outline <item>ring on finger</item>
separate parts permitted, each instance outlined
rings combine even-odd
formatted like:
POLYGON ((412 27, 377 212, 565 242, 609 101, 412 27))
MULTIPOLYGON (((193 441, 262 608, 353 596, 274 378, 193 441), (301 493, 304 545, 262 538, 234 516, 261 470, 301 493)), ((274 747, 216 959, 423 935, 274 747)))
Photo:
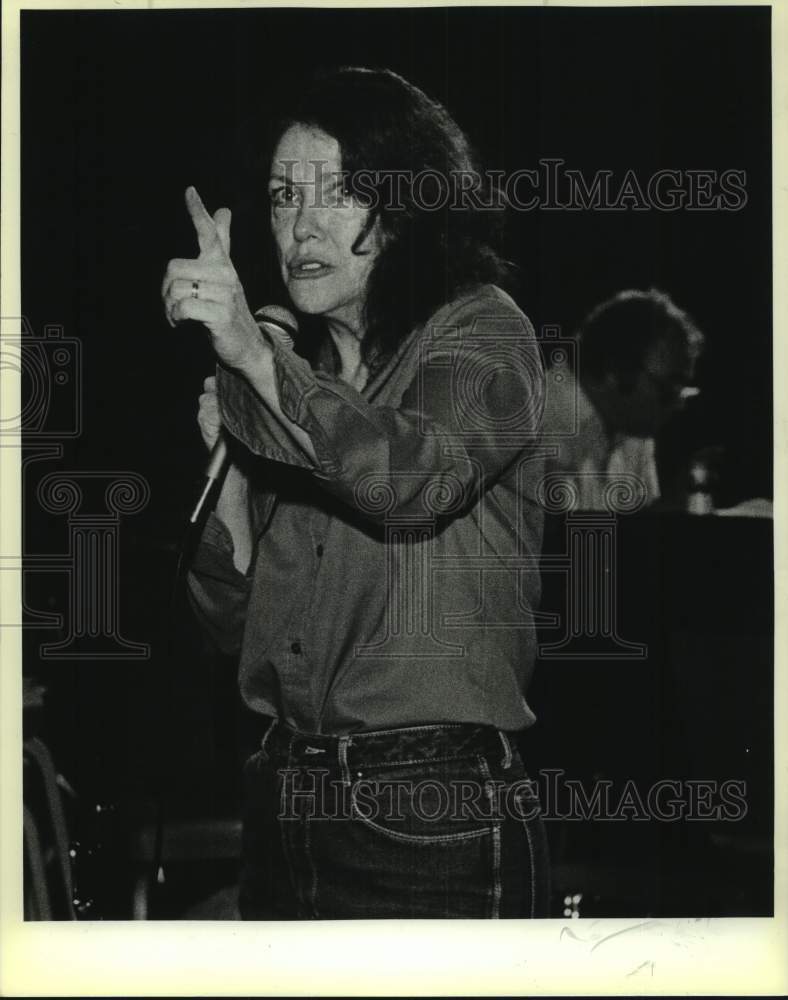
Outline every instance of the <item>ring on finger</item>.
POLYGON ((200 283, 198 279, 192 282, 191 297, 195 299, 199 298, 199 287, 200 283))

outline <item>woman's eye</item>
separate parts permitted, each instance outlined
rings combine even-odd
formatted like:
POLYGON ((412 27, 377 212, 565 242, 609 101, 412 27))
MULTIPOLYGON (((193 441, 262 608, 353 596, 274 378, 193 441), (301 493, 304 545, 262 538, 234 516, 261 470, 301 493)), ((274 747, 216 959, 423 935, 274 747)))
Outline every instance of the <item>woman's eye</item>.
POLYGON ((270 190, 269 195, 271 203, 274 207, 292 207, 296 202, 297 195, 295 191, 292 187, 284 186, 270 190))
POLYGON ((338 189, 343 205, 362 204, 363 200, 356 191, 352 178, 348 175, 338 189))

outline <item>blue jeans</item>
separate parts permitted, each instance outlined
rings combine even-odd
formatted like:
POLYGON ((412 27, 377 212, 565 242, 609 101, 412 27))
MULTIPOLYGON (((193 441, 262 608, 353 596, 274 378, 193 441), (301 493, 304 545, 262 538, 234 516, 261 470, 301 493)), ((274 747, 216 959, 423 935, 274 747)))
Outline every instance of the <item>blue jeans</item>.
POLYGON ((451 918, 548 917, 549 865, 545 833, 534 785, 529 781, 519 755, 506 734, 490 727, 461 724, 435 724, 340 737, 300 733, 274 721, 266 732, 261 749, 245 765, 245 806, 240 901, 243 919, 451 918))

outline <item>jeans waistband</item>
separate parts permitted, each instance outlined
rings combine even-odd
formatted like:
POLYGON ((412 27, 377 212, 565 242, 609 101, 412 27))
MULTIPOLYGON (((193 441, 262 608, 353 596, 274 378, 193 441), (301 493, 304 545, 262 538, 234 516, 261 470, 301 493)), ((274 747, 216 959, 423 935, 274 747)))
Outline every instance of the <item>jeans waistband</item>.
POLYGON ((508 769, 512 759, 512 745, 508 734, 491 726, 462 723, 439 723, 392 729, 360 732, 344 736, 303 733, 273 719, 262 740, 261 749, 281 767, 286 760, 286 766, 337 767, 344 772, 361 767, 390 764, 412 764, 493 754, 498 755, 503 767, 508 769))

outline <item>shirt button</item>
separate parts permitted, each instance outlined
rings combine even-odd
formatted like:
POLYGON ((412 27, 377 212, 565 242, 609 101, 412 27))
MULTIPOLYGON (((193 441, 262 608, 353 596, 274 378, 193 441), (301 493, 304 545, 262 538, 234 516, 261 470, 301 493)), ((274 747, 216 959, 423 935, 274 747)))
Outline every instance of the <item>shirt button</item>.
POLYGON ((324 548, 322 544, 318 544, 316 548, 316 553, 318 557, 322 557, 324 552, 324 548))
POLYGON ((296 641, 291 644, 291 650, 294 654, 299 655, 302 653, 302 647, 300 642, 296 641))

